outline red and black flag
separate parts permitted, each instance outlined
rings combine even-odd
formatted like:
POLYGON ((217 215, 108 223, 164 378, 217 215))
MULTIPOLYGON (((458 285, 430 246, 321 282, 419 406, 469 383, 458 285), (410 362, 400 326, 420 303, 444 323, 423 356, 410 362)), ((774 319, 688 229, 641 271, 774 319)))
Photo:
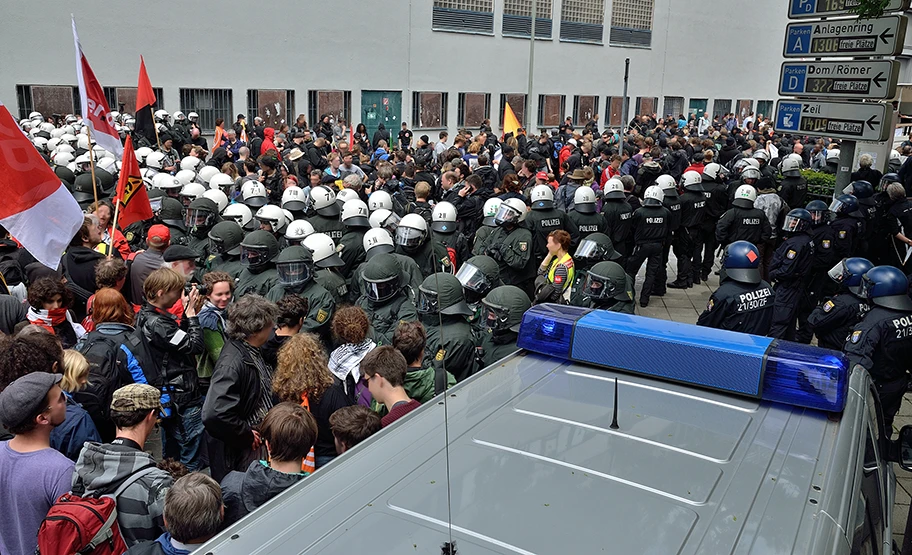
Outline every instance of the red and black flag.
POLYGON ((143 137, 154 146, 157 142, 154 117, 153 115, 157 101, 153 90, 145 66, 142 56, 138 84, 137 99, 134 131, 143 137))
POLYGON ((137 221, 147 220, 153 218, 153 213, 145 186, 141 176, 140 169, 134 151, 132 143, 132 137, 127 136, 124 148, 123 160, 116 193, 116 225, 122 229, 126 229, 131 224, 137 221))

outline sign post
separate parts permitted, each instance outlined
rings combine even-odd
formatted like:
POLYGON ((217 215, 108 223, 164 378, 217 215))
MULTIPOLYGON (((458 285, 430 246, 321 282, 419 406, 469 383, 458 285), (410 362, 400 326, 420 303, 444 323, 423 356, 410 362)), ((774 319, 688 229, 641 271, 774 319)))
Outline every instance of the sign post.
POLYGON ((829 21, 792 23, 787 26, 783 54, 785 58, 822 57, 891 56, 902 53, 904 43, 907 18, 903 16, 888 16, 877 19, 863 20, 835 20, 829 21))
POLYGON ((850 103, 804 100, 779 100, 776 106, 775 129, 786 133, 823 136, 847 140, 884 141, 891 135, 888 126, 887 105, 882 103, 850 103))
POLYGON ((819 98, 891 99, 895 96, 900 66, 899 62, 888 60, 874 60, 870 61, 793 62, 787 62, 782 65, 779 83, 779 94, 793 96, 811 96, 819 98))

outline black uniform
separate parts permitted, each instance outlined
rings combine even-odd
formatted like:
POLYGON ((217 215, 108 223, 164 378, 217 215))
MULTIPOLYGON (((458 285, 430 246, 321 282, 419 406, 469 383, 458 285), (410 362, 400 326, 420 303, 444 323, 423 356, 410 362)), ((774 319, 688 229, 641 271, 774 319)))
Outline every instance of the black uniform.
POLYGON ((634 211, 631 221, 636 246, 627 265, 627 273, 634 279, 644 261, 647 261, 645 280, 641 290, 640 299, 641 306, 647 304, 655 286, 660 285, 656 280, 662 277, 661 272, 663 247, 666 243, 670 233, 670 227, 671 213, 667 208, 658 206, 644 206, 634 211))
POLYGON ((768 335, 772 321, 775 295, 770 284, 764 281, 754 285, 740 282, 727 278, 711 296, 706 308, 697 321, 697 325, 764 336, 768 335))
POLYGON ((810 229, 810 234, 815 246, 815 251, 811 281, 809 289, 815 304, 822 298, 835 294, 839 286, 829 278, 828 271, 842 258, 838 256, 835 246, 835 230, 826 223, 810 229))
POLYGON ((796 177, 786 177, 781 181, 780 186, 779 195, 786 204, 791 208, 802 208, 806 205, 807 187, 807 180, 803 177, 800 176, 796 177))
POLYGON ((536 264, 540 264, 548 253, 547 246, 547 237, 553 231, 564 230, 571 234, 571 242, 578 242, 578 232, 571 225, 567 214, 556 209, 533 209, 527 215, 525 223, 532 233, 532 238, 533 247, 532 254, 536 264))
POLYGON ((417 263, 423 277, 426 277, 438 271, 450 273, 454 273, 447 249, 441 243, 430 239, 411 253, 400 246, 396 246, 396 253, 410 257, 417 263))
POLYGON ((796 340, 795 322, 797 317, 799 327, 803 329, 807 327, 807 319, 813 307, 811 298, 808 291, 815 249, 812 238, 805 232, 787 238, 774 253, 769 270, 770 277, 775 283, 775 298, 773 319, 769 336, 780 339, 796 340))
POLYGON ((603 202, 602 211, 608 231, 605 232, 611 239, 615 249, 621 256, 620 262, 623 266, 632 252, 628 247, 631 236, 631 218, 633 213, 633 209, 629 203, 624 199, 607 199, 603 202))
POLYGON ((842 350, 847 338, 852 330, 872 307, 867 301, 858 297, 850 292, 843 292, 829 298, 814 309, 808 319, 809 323, 818 339, 818 346, 829 349, 842 350))
POLYGON ((857 238, 862 230, 859 220, 846 214, 840 214, 829 224, 833 231, 834 249, 836 260, 854 256, 857 238))
POLYGON ((324 233, 332 239, 336 245, 338 245, 347 228, 338 218, 334 218, 323 216, 319 214, 315 214, 306 219, 313 225, 315 233, 324 233))
POLYGON ((607 224, 603 215, 598 213, 587 214, 578 212, 572 209, 567 215, 570 221, 570 225, 577 232, 577 240, 572 242, 573 249, 591 233, 602 233, 610 236, 607 224))
POLYGON ((664 295, 666 291, 667 271, 668 260, 673 240, 678 234, 681 222, 681 205, 680 198, 676 196, 672 197, 666 195, 663 200, 663 206, 669 211, 668 220, 668 232, 663 245, 661 265, 658 270, 660 275, 654 285, 652 293, 659 296, 664 295))
POLYGON ((440 244, 445 248, 452 262, 457 270, 465 260, 471 257, 469 243, 467 237, 463 233, 456 231, 447 233, 434 231, 432 234, 432 241, 440 244))
POLYGON ((688 190, 680 197, 681 205, 681 225, 674 239, 674 251, 677 258, 677 281, 691 284, 700 282, 701 275, 702 229, 704 219, 706 200, 702 192, 688 190))
POLYGON ((724 246, 739 240, 747 241, 758 246, 770 239, 772 235, 772 229, 769 221, 764 212, 756 207, 748 209, 734 206, 723 214, 716 225, 715 235, 719 244, 724 246))
POLYGON ((701 229, 703 248, 703 253, 701 263, 701 279, 705 281, 712 270, 715 258, 715 252, 719 244, 715 234, 716 224, 728 208, 727 188, 723 183, 703 181, 704 193, 706 204, 703 223, 701 229))

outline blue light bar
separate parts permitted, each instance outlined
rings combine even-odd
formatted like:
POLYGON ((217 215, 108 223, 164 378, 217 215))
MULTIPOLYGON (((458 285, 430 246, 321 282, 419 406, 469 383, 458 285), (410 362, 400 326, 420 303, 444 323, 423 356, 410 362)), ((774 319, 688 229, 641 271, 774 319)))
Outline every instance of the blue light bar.
POLYGON ((710 389, 808 408, 836 412, 844 410, 848 380, 848 362, 842 354, 835 351, 763 337, 638 316, 559 305, 544 304, 533 307, 524 315, 517 344, 527 350, 577 362, 591 364, 710 389))

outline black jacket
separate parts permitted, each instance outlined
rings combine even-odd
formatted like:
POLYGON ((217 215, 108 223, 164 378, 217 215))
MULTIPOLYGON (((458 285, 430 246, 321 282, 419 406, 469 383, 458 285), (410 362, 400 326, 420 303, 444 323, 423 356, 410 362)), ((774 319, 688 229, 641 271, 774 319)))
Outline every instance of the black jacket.
POLYGON ((723 279, 722 284, 711 296, 706 308, 697 321, 697 325, 764 336, 769 333, 773 317, 774 293, 769 283, 763 281, 755 285, 738 282, 731 279, 723 279))
POLYGON ((68 275, 68 280, 70 280, 80 287, 93 293, 96 289, 95 276, 95 265, 104 258, 104 255, 92 249, 82 246, 72 246, 67 248, 63 261, 64 267, 68 275))
POLYGON ((245 472, 232 472, 223 479, 221 485, 223 501, 225 506, 224 523, 227 526, 236 522, 300 480, 306 477, 306 474, 287 474, 268 467, 260 461, 252 461, 245 472))
POLYGON ((251 353, 239 340, 228 340, 223 347, 213 371, 209 391, 206 397, 202 412, 203 421, 207 431, 210 435, 236 450, 247 450, 253 443, 253 433, 247 422, 248 417, 256 410, 260 402, 262 393, 258 370, 251 353))
POLYGON ((864 317, 867 312, 871 309, 871 305, 866 301, 849 292, 843 292, 827 299, 824 303, 817 306, 809 316, 808 321, 813 328, 820 347, 841 351, 853 329, 864 317))
POLYGON ((185 317, 179 326, 173 315, 145 303, 136 317, 136 333, 142 338, 147 353, 136 355, 148 382, 171 393, 173 402, 181 409, 199 404, 202 400, 196 366, 195 356, 205 352, 202 330, 196 317, 185 317))

